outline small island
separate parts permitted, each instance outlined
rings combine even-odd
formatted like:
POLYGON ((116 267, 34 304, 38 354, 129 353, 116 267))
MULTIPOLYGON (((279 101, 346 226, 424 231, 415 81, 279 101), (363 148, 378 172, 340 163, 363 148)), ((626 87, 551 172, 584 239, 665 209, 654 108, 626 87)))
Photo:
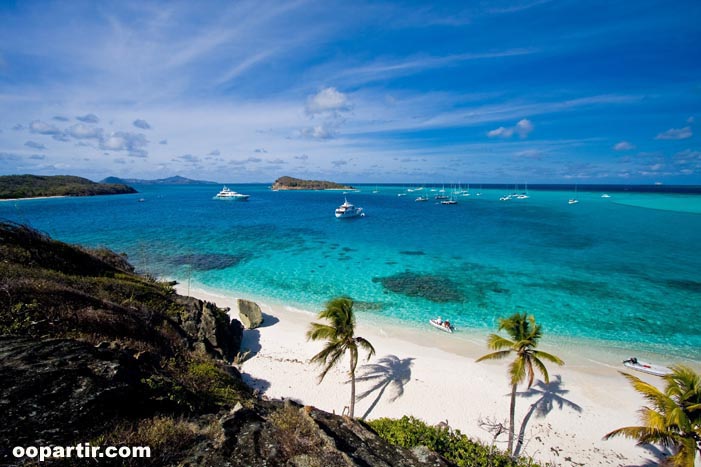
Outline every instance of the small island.
POLYGON ((284 176, 277 179, 271 187, 272 191, 283 190, 354 190, 355 188, 351 186, 328 181, 308 180, 299 179, 287 176, 284 176))
POLYGON ((12 199, 65 196, 88 196, 138 193, 135 189, 125 184, 113 184, 97 183, 87 179, 75 176, 48 176, 26 175, 0 176, 0 199, 12 199))
POLYGON ((176 175, 176 176, 159 179, 150 180, 146 179, 136 179, 130 178, 126 179, 113 176, 108 177, 100 181, 99 183, 132 185, 134 184, 139 185, 182 185, 205 184, 218 184, 217 182, 201 180, 195 180, 176 175))

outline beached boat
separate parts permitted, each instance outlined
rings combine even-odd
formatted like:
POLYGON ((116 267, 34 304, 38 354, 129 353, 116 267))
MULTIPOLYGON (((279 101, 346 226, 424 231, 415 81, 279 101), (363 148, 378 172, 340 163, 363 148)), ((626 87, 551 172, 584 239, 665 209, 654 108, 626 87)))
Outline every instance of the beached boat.
POLYGON ((440 318, 435 318, 437 319, 431 319, 430 318, 429 323, 436 328, 448 333, 452 333, 455 329, 453 325, 448 321, 444 321, 440 318))
POLYGON ((650 363, 638 360, 635 356, 623 361, 623 365, 629 368, 646 373, 657 376, 663 376, 673 373, 669 368, 652 364, 650 363))
POLYGON ((236 200, 240 201, 244 201, 248 199, 251 195, 241 194, 229 189, 228 187, 224 186, 222 190, 218 194, 214 196, 214 199, 236 200))
POLYGON ((356 207, 345 199, 343 204, 335 210, 335 218, 351 218, 360 216, 364 216, 363 209, 359 207, 356 207))

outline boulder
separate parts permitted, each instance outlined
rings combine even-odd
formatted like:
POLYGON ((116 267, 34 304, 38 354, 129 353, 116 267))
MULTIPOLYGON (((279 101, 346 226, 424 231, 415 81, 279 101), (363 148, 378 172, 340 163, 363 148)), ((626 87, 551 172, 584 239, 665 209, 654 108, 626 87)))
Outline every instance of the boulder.
POLYGON ((254 302, 242 299, 238 299, 239 316, 242 323, 246 329, 253 329, 259 326, 264 321, 260 307, 254 302))

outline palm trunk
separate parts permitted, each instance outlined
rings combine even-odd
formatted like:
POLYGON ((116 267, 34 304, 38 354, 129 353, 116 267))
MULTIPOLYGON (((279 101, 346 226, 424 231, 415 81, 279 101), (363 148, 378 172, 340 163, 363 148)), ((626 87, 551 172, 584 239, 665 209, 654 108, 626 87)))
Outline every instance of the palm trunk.
POLYGON ((356 363, 357 355, 356 357, 352 351, 351 354, 351 364, 350 368, 351 386, 351 398, 350 403, 349 414, 350 418, 354 418, 355 392, 356 394, 355 381, 355 371, 356 363))
POLYGON ((513 383, 512 388, 510 410, 509 436, 508 441, 508 454, 511 456, 513 452, 513 445, 515 426, 515 408, 517 385, 513 383))

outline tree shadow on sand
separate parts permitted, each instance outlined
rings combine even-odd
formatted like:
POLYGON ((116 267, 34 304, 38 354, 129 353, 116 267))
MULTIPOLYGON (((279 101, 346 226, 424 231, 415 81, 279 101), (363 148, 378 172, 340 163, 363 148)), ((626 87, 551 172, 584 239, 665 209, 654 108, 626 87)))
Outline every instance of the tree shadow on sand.
POLYGON ((364 365, 360 368, 359 376, 355 380, 359 382, 365 382, 369 381, 375 383, 371 387, 358 395, 357 400, 361 400, 369 396, 374 393, 377 393, 375 398, 361 418, 364 419, 372 412, 388 389, 393 392, 388 401, 393 402, 403 395, 405 385, 411 381, 411 368, 414 358, 409 358, 401 359, 394 355, 388 355, 380 359, 376 363, 364 365))
POLYGON ((521 425, 518 435, 518 441, 514 453, 514 457, 518 457, 522 448, 526 429, 529 421, 533 414, 538 418, 544 418, 551 412, 556 405, 561 410, 565 407, 570 408, 581 414, 582 407, 563 396, 570 391, 562 388, 562 382, 561 375, 556 375, 547 383, 539 381, 527 391, 517 393, 517 395, 528 398, 533 397, 539 397, 536 401, 532 403, 528 412, 525 416, 521 425))

